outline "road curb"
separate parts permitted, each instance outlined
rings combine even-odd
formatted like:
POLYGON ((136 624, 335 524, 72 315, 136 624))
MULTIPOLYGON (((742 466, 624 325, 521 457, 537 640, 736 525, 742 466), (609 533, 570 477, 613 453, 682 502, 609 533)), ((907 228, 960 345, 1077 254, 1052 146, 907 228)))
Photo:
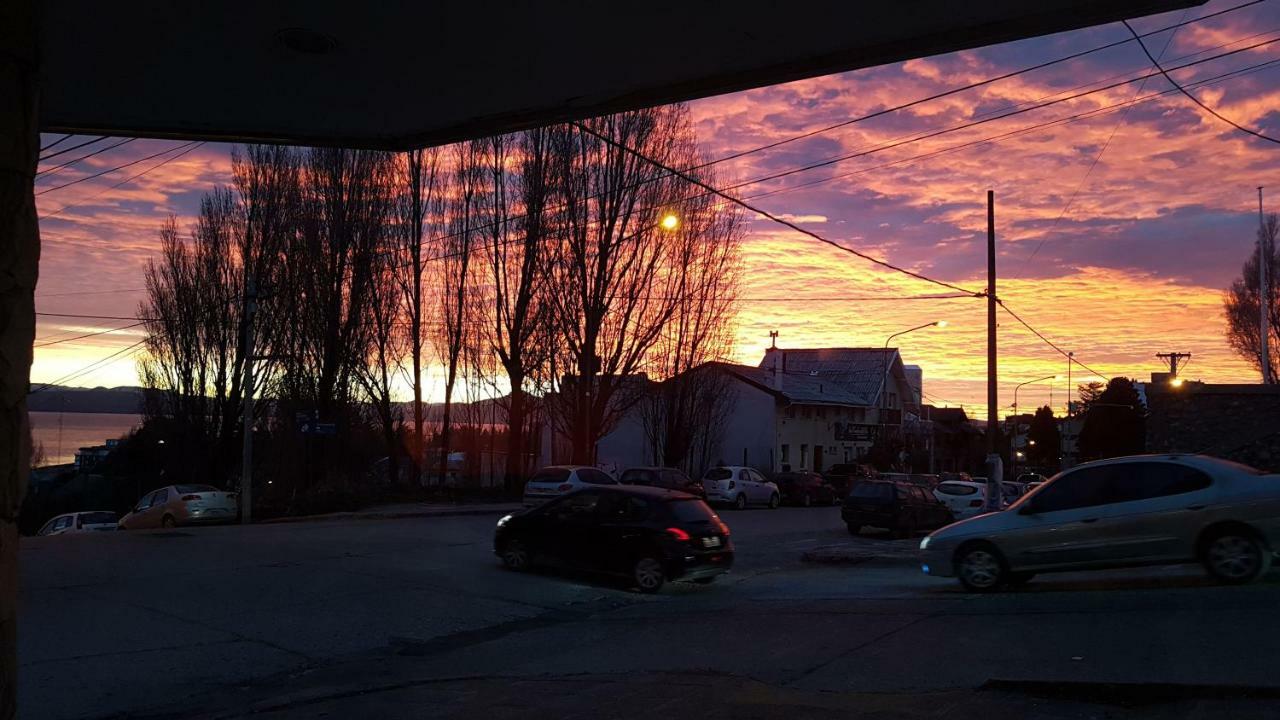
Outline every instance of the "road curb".
POLYGON ((521 507, 513 506, 506 508, 466 508, 428 509, 408 511, 363 513, 359 512, 333 513, 318 515, 274 518, 260 521, 256 524, 270 524, 331 521, 336 520, 375 520, 440 517, 499 515, 517 512, 521 507))

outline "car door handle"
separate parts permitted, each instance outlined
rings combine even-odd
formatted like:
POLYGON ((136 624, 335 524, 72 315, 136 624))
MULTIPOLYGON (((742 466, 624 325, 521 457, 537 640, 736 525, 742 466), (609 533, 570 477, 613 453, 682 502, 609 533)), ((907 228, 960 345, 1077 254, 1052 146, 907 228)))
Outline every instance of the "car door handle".
POLYGON ((1207 505, 1193 505, 1185 507, 1187 510, 1196 511, 1204 509, 1207 505))
POLYGON ((1079 522, 1086 523, 1092 523, 1097 522, 1098 518, 1085 518, 1087 519, 1083 519, 1079 522))

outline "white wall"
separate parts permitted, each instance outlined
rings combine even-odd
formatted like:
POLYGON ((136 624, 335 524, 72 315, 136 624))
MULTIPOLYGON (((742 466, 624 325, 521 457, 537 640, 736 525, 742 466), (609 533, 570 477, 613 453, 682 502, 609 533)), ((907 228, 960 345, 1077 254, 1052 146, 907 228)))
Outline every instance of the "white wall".
POLYGON ((776 424, 777 402, 772 394, 734 378, 729 387, 731 409, 728 414, 719 448, 712 454, 711 461, 732 465, 747 464, 768 473, 773 472, 777 467, 776 446, 776 424))

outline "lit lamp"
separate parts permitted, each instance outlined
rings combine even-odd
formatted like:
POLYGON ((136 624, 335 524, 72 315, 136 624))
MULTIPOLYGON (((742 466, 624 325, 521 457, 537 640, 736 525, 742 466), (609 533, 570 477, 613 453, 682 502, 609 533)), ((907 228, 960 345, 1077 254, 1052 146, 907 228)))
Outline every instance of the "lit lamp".
POLYGON ((665 230, 672 231, 678 229, 680 222, 679 217, 673 213, 668 213, 660 220, 660 227, 665 230))
POLYGON ((1181 387, 1184 383, 1184 379, 1176 377, 1171 379, 1169 384, 1174 388, 1181 387))

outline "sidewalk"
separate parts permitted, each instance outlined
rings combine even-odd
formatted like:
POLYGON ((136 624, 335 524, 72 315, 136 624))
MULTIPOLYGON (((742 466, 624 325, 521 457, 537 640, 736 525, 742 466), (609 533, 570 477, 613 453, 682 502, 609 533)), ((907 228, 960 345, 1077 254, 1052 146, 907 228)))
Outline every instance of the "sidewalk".
POLYGON ((801 556, 801 561, 808 563, 839 565, 854 565, 867 562, 880 561, 913 565, 919 562, 919 538, 912 538, 896 540, 873 538, 851 538, 847 541, 818 547, 805 551, 801 556))
POLYGON ((461 516, 503 515, 521 510, 523 506, 518 502, 498 503, 437 503, 415 502, 374 506, 357 511, 275 518, 261 521, 259 524, 348 520, 372 520, 461 516))

